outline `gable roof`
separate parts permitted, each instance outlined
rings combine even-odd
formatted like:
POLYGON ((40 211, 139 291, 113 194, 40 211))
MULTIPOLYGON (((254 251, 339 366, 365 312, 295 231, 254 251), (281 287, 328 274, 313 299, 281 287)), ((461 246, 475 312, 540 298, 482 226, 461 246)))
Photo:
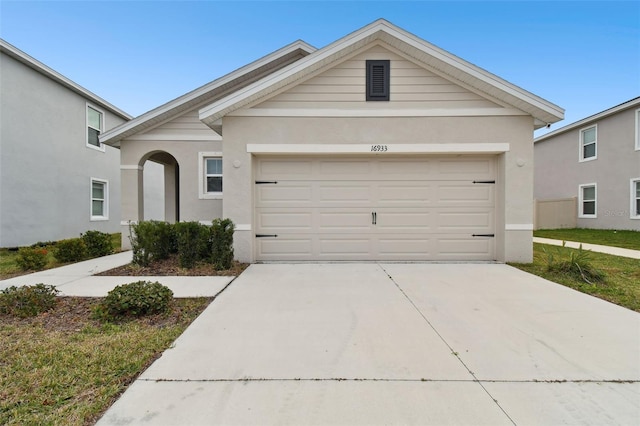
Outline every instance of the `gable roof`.
POLYGON ((68 89, 89 100, 93 103, 124 119, 129 120, 133 117, 105 100, 86 89, 59 73, 2 39, 0 39, 0 52, 1 52, 67 88, 68 89))
POLYGON ((450 80, 460 83, 531 115, 536 119, 536 128, 562 120, 564 116, 563 109, 468 62, 413 35, 395 26, 384 19, 380 19, 286 67, 258 81, 217 100, 199 111, 201 121, 213 128, 218 120, 229 113, 269 97, 275 92, 287 87, 341 59, 351 53, 378 40, 384 42, 430 68, 437 71, 450 80))
POLYGON ((570 124, 543 135, 534 139, 534 143, 540 142, 550 138, 586 125, 592 122, 608 117, 624 110, 636 107, 640 107, 640 97, 637 97, 618 105, 570 124))
POLYGON ((236 90, 261 78, 267 73, 272 72, 300 59, 317 50, 302 40, 298 40, 241 68, 202 86, 190 92, 137 117, 131 121, 102 134, 100 138, 100 142, 119 147, 120 140, 158 125, 185 112, 214 101, 236 90))

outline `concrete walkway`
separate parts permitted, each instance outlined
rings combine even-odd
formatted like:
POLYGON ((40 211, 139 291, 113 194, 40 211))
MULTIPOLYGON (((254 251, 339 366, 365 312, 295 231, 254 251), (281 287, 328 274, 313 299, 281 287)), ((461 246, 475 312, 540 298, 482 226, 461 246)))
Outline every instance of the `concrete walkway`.
POLYGON ((637 424, 640 416, 640 314, 501 264, 366 264, 254 264, 229 285, 162 356, 138 378, 100 420, 97 425, 360 425, 393 424, 414 425, 637 424))
POLYGON ((153 276, 148 277, 110 276, 94 276, 92 275, 130 263, 132 259, 132 251, 127 251, 112 255, 93 259, 0 281, 0 290, 12 286, 33 285, 39 283, 56 286, 60 296, 103 297, 111 290, 119 285, 142 280, 157 281, 171 289, 177 298, 190 297, 212 297, 219 293, 234 277, 230 276, 216 277, 207 276, 203 277, 153 276))
POLYGON ((539 243, 558 246, 562 246, 563 244, 567 247, 578 249, 581 244, 583 249, 612 255, 636 259, 640 259, 640 250, 634 250, 609 246, 600 245, 577 242, 534 237, 533 240, 535 243, 539 243))

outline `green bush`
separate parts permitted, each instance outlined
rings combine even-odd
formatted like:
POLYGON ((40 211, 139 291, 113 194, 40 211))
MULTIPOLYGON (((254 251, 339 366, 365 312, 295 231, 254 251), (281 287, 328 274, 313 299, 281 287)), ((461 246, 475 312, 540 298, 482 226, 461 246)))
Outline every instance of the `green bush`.
POLYGON ((131 224, 130 229, 130 240, 132 245, 133 255, 133 263, 142 266, 148 266, 153 260, 160 260, 168 258, 170 254, 177 252, 177 245, 174 225, 160 221, 142 221, 135 224, 131 224))
POLYGON ((35 316, 51 309, 55 306, 58 290, 53 286, 45 285, 40 283, 32 286, 23 286, 19 287, 13 286, 0 291, 0 313, 7 314, 24 318, 25 317, 35 316))
POLYGON ((103 320, 113 320, 125 317, 137 317, 145 315, 167 312, 170 308, 173 297, 173 292, 168 288, 158 282, 142 281, 138 281, 127 284, 120 285, 111 290, 103 301, 97 305, 93 312, 95 318, 103 320))
POLYGON ((83 261, 87 256, 87 248, 82 238, 73 238, 71 239, 61 240, 56 244, 54 254, 55 258, 62 263, 83 261))
MULTIPOLYGON (((587 283, 592 284, 604 281, 606 277, 603 272, 596 269, 592 264, 588 251, 584 251, 581 244, 578 250, 571 250, 568 256, 564 255, 560 248, 552 249, 542 248, 547 256, 546 263, 547 271, 569 275, 577 279, 581 279, 587 283)), ((562 248, 564 250, 564 241, 562 248)))
POLYGON ((90 230, 83 234, 80 235, 86 246, 89 257, 100 257, 112 254, 114 249, 112 243, 112 239, 110 234, 94 230, 90 230))
POLYGON ((48 251, 44 248, 39 248, 25 247, 19 249, 18 254, 16 258, 16 262, 20 268, 24 271, 34 270, 36 271, 44 269, 47 263, 47 257, 48 251))
POLYGON ((193 268, 197 262, 208 257, 210 232, 208 227, 197 222, 181 222, 174 225, 175 229, 180 266, 184 268, 193 268))
POLYGON ((231 268, 234 255, 233 244, 233 236, 235 227, 231 219, 214 219, 210 228, 211 240, 211 260, 217 270, 223 270, 231 268))

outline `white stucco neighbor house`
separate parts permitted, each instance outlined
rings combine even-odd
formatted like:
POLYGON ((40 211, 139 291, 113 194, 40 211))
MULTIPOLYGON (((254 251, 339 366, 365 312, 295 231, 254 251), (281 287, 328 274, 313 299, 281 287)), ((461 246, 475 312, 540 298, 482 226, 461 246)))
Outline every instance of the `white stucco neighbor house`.
MULTIPOLYGON (((12 247, 29 245, 39 241, 48 241, 74 237, 88 230, 111 232, 120 232, 120 152, 99 142, 98 136, 105 131, 131 120, 131 116, 5 41, 0 39, 0 247, 12 247)), ((148 194, 157 194, 161 189, 150 187, 148 194)), ((162 174, 157 166, 155 175, 162 174)))
POLYGON ((101 142, 121 148, 123 233, 127 222, 140 220, 143 206, 142 169, 149 159, 165 163, 166 219, 209 221, 217 217, 231 218, 237 226, 234 243, 236 259, 247 262, 274 261, 391 260, 465 260, 530 261, 532 257, 533 201, 533 130, 562 119, 564 110, 381 19, 318 50, 300 40, 101 135, 101 142))
POLYGON ((535 139, 534 144, 535 166, 535 198, 552 207, 539 212, 538 227, 562 227, 568 221, 561 218, 572 219, 571 224, 582 228, 640 230, 640 96, 621 104, 558 129, 535 139), (563 203, 563 199, 570 199, 575 202, 563 203))

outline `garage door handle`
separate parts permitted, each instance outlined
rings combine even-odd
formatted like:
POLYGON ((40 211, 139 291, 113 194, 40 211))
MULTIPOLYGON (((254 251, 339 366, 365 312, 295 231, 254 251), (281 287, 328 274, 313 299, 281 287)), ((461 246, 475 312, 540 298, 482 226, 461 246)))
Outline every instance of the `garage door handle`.
POLYGON ((494 184, 497 182, 494 180, 474 180, 473 183, 476 184, 494 184))
POLYGON ((258 238, 277 237, 279 236, 276 234, 256 234, 255 237, 258 238))
POLYGON ((472 234, 472 237, 495 237, 495 234, 472 234))
POLYGON ((276 184, 279 182, 275 181, 255 181, 255 184, 276 184))
POLYGON ((377 212, 373 212, 371 213, 372 215, 372 225, 376 225, 377 223, 377 212))

